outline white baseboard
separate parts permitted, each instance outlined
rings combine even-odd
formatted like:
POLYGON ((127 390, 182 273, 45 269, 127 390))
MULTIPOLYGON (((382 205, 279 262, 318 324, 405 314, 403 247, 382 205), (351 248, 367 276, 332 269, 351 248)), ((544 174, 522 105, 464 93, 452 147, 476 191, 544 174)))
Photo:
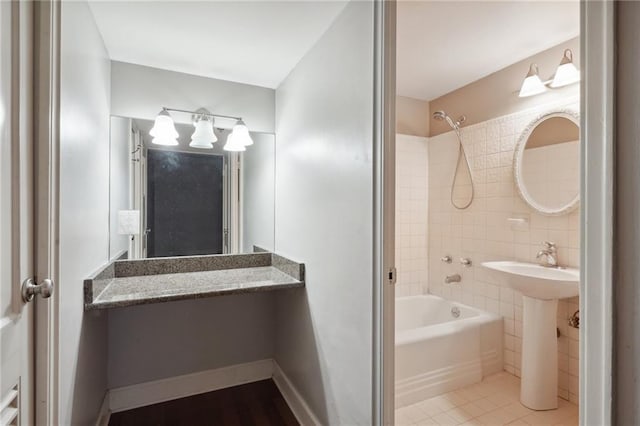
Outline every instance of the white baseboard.
POLYGON ((118 388, 109 390, 101 407, 96 426, 107 426, 110 414, 190 396, 267 379, 272 378, 298 421, 303 426, 322 426, 320 422, 293 384, 274 360, 268 359, 211 370, 118 388))
POLYGON ((398 408, 413 404, 426 399, 445 393, 449 392, 471 384, 480 382, 482 379, 482 365, 480 360, 461 363, 435 370, 410 378, 396 381, 395 388, 395 407, 398 408))
POLYGON ((112 413, 123 411, 190 396, 239 385, 271 378, 274 364, 271 358, 258 361, 184 375, 109 390, 109 408, 112 413))
POLYGON ((273 379, 284 398, 294 414, 299 423, 303 426, 321 426, 321 422, 317 418, 309 406, 294 386, 275 361, 273 361, 273 379))
POLYGON ((105 395, 98 414, 96 421, 96 426, 108 426, 111 414, 109 401, 110 395, 108 390, 105 395))

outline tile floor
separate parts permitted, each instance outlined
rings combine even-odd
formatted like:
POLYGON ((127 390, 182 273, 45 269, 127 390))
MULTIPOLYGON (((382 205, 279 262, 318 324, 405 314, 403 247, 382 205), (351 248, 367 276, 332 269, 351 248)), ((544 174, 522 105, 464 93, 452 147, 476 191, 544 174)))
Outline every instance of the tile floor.
POLYGON ((520 379, 506 372, 502 372, 486 378, 480 383, 476 384, 408 406, 396 409, 396 426, 421 425, 441 425, 498 426, 502 425, 519 426, 574 426, 578 425, 578 406, 560 398, 558 410, 542 411, 533 411, 520 404, 519 399, 520 379))

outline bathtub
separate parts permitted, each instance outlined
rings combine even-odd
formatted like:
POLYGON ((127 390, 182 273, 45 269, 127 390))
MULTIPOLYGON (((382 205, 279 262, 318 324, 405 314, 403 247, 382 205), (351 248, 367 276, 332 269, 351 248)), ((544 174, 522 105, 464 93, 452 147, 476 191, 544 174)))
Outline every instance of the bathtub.
POLYGON ((395 397, 396 407, 404 406, 481 381, 483 377, 503 370, 503 320, 500 316, 432 295, 422 295, 396 298, 395 375, 395 397))

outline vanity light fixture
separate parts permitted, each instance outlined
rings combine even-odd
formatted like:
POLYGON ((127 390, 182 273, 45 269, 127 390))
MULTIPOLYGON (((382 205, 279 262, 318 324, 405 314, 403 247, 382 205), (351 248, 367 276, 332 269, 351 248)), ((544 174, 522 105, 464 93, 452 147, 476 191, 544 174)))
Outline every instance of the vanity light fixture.
POLYGON ((545 92, 547 89, 545 85, 540 78, 537 64, 533 63, 530 67, 529 71, 523 82, 519 93, 519 97, 527 97, 539 94, 545 92))
POLYGON ((573 63, 573 57, 572 52, 569 48, 564 51, 563 57, 550 84, 550 87, 557 88, 572 84, 580 81, 580 72, 573 63))
POLYGON ((214 132, 213 125, 213 117, 210 119, 202 114, 194 124, 195 130, 191 137, 190 147, 204 149, 212 149, 214 144, 218 140, 214 132))
POLYGON ((519 97, 526 97, 540 94, 546 91, 548 87, 555 89, 569 85, 580 81, 580 72, 573 63, 573 55, 571 49, 565 49, 562 59, 552 79, 544 82, 540 80, 537 63, 531 64, 529 71, 523 82, 519 93, 519 97))
POLYGON ((168 146, 174 146, 178 145, 177 139, 179 135, 175 128, 173 120, 167 109, 163 108, 158 114, 155 119, 153 128, 150 130, 149 134, 153 137, 152 142, 154 144, 168 146))
POLYGON ((241 117, 229 116, 211 113, 205 109, 201 109, 194 111, 163 107, 161 111, 156 118, 153 127, 149 133, 153 138, 152 143, 162 145, 178 145, 177 139, 179 135, 175 128, 173 120, 168 111, 192 114, 195 130, 191 137, 190 147, 205 149, 212 149, 214 143, 218 140, 214 131, 214 122, 215 118, 220 118, 226 120, 233 120, 235 123, 230 133, 224 146, 224 150, 237 152, 246 150, 245 146, 251 146, 253 142, 248 128, 241 117))

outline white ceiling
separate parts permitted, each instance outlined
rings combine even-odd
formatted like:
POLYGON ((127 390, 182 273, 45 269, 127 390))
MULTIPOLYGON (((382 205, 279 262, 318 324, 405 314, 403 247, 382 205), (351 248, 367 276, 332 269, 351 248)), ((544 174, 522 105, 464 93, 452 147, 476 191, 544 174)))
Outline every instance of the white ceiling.
POLYGON ((562 1, 405 1, 398 2, 397 45, 397 91, 399 95, 426 100, 434 99, 528 57, 579 35, 579 4, 578 0, 562 1))
POLYGON ((327 29, 347 3, 343 1, 162 1, 92 1, 90 5, 110 56, 113 60, 272 88, 276 88, 327 29))

